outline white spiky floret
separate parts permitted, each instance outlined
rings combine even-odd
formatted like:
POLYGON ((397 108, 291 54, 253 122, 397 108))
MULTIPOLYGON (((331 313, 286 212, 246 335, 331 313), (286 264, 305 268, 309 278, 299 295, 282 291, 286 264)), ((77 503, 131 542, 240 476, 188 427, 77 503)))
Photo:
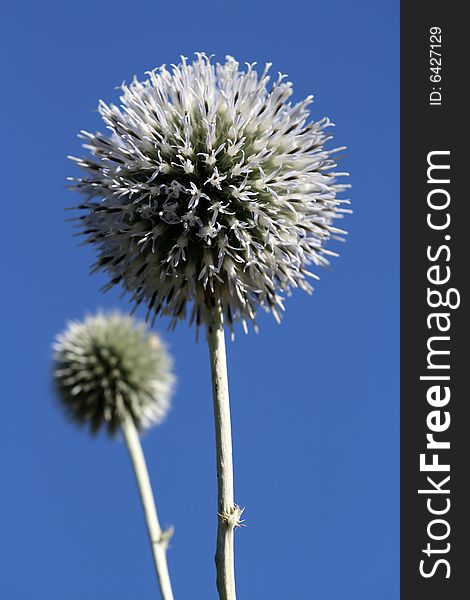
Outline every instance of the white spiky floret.
POLYGON ((334 219, 349 211, 342 206, 349 201, 337 197, 348 185, 338 182, 339 174, 333 155, 344 148, 327 149, 329 120, 308 121, 312 95, 298 103, 289 102, 293 88, 282 73, 270 84, 269 63, 260 75, 252 63, 242 71, 237 61, 228 55, 224 64, 215 64, 202 52, 190 63, 185 57, 169 71, 165 65, 150 72, 143 82, 135 78, 130 85, 123 84, 120 107, 100 101, 98 109, 111 134, 81 132, 92 158, 71 158, 88 173, 84 178, 73 178, 76 188, 87 197, 78 207, 84 210, 79 224, 89 243, 97 246, 98 258, 93 269, 106 271, 111 277, 106 289, 120 282, 136 304, 144 303, 153 318, 159 313, 170 315, 172 325, 189 313, 191 322, 205 323, 208 298, 219 296, 228 325, 237 320, 254 322, 258 305, 279 319, 284 297, 297 287, 311 293, 310 265, 328 265, 328 255, 336 255, 324 245, 328 240, 346 232, 331 225, 334 219))

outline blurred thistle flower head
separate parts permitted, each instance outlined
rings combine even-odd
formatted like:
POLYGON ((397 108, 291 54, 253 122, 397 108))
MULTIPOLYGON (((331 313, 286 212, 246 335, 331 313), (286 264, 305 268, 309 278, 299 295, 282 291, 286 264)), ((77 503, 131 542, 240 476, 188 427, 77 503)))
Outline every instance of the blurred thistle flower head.
POLYGON ((87 198, 78 207, 84 210, 79 225, 88 242, 96 246, 99 255, 93 269, 106 271, 111 278, 106 288, 121 283, 137 304, 144 303, 153 317, 160 313, 172 316, 172 327, 189 313, 190 322, 205 322, 208 297, 219 296, 230 328, 234 320, 253 321, 259 305, 279 319, 284 296, 297 286, 311 293, 310 265, 328 265, 327 256, 336 254, 324 248, 327 241, 345 232, 331 225, 334 219, 349 211, 341 207, 348 201, 337 197, 348 186, 337 181, 344 173, 337 172, 333 155, 344 148, 326 149, 330 120, 308 121, 311 96, 300 102, 291 104, 292 86, 281 73, 271 83, 269 63, 260 75, 250 63, 242 70, 235 59, 227 55, 225 64, 212 64, 210 57, 198 53, 192 63, 182 56, 182 62, 168 70, 165 65, 148 73, 148 79, 123 85, 120 107, 100 101, 99 110, 110 134, 81 132, 91 158, 72 158, 87 174, 81 178, 72 178, 73 186, 87 198))
POLYGON ((160 422, 168 412, 175 381, 172 369, 172 358, 159 338, 149 330, 146 324, 118 312, 100 313, 80 321, 71 321, 65 330, 57 336, 54 345, 54 381, 57 393, 66 413, 72 420, 81 425, 88 425, 93 433, 104 427, 111 436, 116 432, 123 417, 129 414, 139 430, 160 422))

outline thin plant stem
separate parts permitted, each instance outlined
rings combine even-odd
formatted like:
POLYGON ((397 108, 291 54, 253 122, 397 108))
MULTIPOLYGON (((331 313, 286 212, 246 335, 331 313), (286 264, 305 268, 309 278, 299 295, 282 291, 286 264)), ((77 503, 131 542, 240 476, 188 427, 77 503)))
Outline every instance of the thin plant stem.
POLYGON ((241 508, 234 503, 234 491, 231 425, 226 354, 223 317, 220 300, 209 298, 210 304, 208 311, 207 338, 209 347, 215 423, 217 477, 218 489, 218 519, 217 542, 215 559, 217 576, 217 587, 220 600, 236 600, 234 560, 234 529, 240 524, 241 508))
POLYGON ((174 600, 168 568, 166 553, 169 539, 172 534, 172 529, 162 532, 158 517, 154 498, 145 459, 137 430, 131 417, 127 415, 121 421, 122 433, 127 446, 134 471, 144 513, 156 571, 161 594, 163 600, 174 600))

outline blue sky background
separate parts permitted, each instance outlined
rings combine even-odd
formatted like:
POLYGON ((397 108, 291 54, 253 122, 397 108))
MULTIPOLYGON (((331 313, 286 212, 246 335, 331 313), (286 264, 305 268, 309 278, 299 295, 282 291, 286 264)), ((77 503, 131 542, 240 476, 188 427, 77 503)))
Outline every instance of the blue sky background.
MULTIPOLYGON (((399 255, 398 198, 398 1, 266 2, 164 2, 110 0, 73 2, 5 2, 0 10, 0 53, 2 65, 2 229, 1 236, 2 392, 0 526, 0 599, 5 600, 141 600, 158 597, 137 493, 123 442, 90 438, 63 420, 50 390, 50 343, 67 320, 102 307, 128 307, 116 291, 103 295, 98 291, 105 279, 87 274, 94 255, 90 248, 79 248, 63 209, 78 199, 64 189, 66 177, 76 171, 65 157, 80 152, 77 131, 102 127, 95 109, 99 98, 117 101, 116 85, 162 63, 178 62, 180 55, 203 49, 221 59, 230 52, 241 61, 274 62, 274 69, 289 73, 298 100, 314 93, 313 117, 329 116, 336 124, 334 143, 350 147, 341 167, 351 173, 354 215, 342 223, 351 233, 331 271, 323 271, 313 298, 298 291, 289 301, 281 327, 269 316, 260 316, 261 334, 240 335, 229 347, 237 502, 246 508, 247 527, 236 533, 239 599, 397 600, 398 596, 398 261, 399 255)), ((215 598, 213 558, 216 522, 214 441, 207 348, 184 323, 172 334, 163 319, 156 323, 175 355, 179 386, 168 421, 143 439, 163 524, 176 525, 169 560, 177 600, 209 600, 215 598)))

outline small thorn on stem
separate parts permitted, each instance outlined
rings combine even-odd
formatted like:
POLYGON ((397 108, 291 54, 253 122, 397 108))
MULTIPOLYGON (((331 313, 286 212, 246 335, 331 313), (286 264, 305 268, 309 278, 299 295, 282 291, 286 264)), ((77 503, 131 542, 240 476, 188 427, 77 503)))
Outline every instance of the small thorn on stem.
POLYGON ((168 547, 170 539, 173 537, 174 531, 174 526, 169 526, 168 528, 162 531, 160 536, 152 542, 154 543, 152 544, 159 545, 160 545, 166 549, 168 547))
POLYGON ((241 517, 245 509, 236 504, 227 511, 219 514, 222 520, 226 523, 228 527, 234 529, 238 527, 245 527, 244 521, 241 517))

